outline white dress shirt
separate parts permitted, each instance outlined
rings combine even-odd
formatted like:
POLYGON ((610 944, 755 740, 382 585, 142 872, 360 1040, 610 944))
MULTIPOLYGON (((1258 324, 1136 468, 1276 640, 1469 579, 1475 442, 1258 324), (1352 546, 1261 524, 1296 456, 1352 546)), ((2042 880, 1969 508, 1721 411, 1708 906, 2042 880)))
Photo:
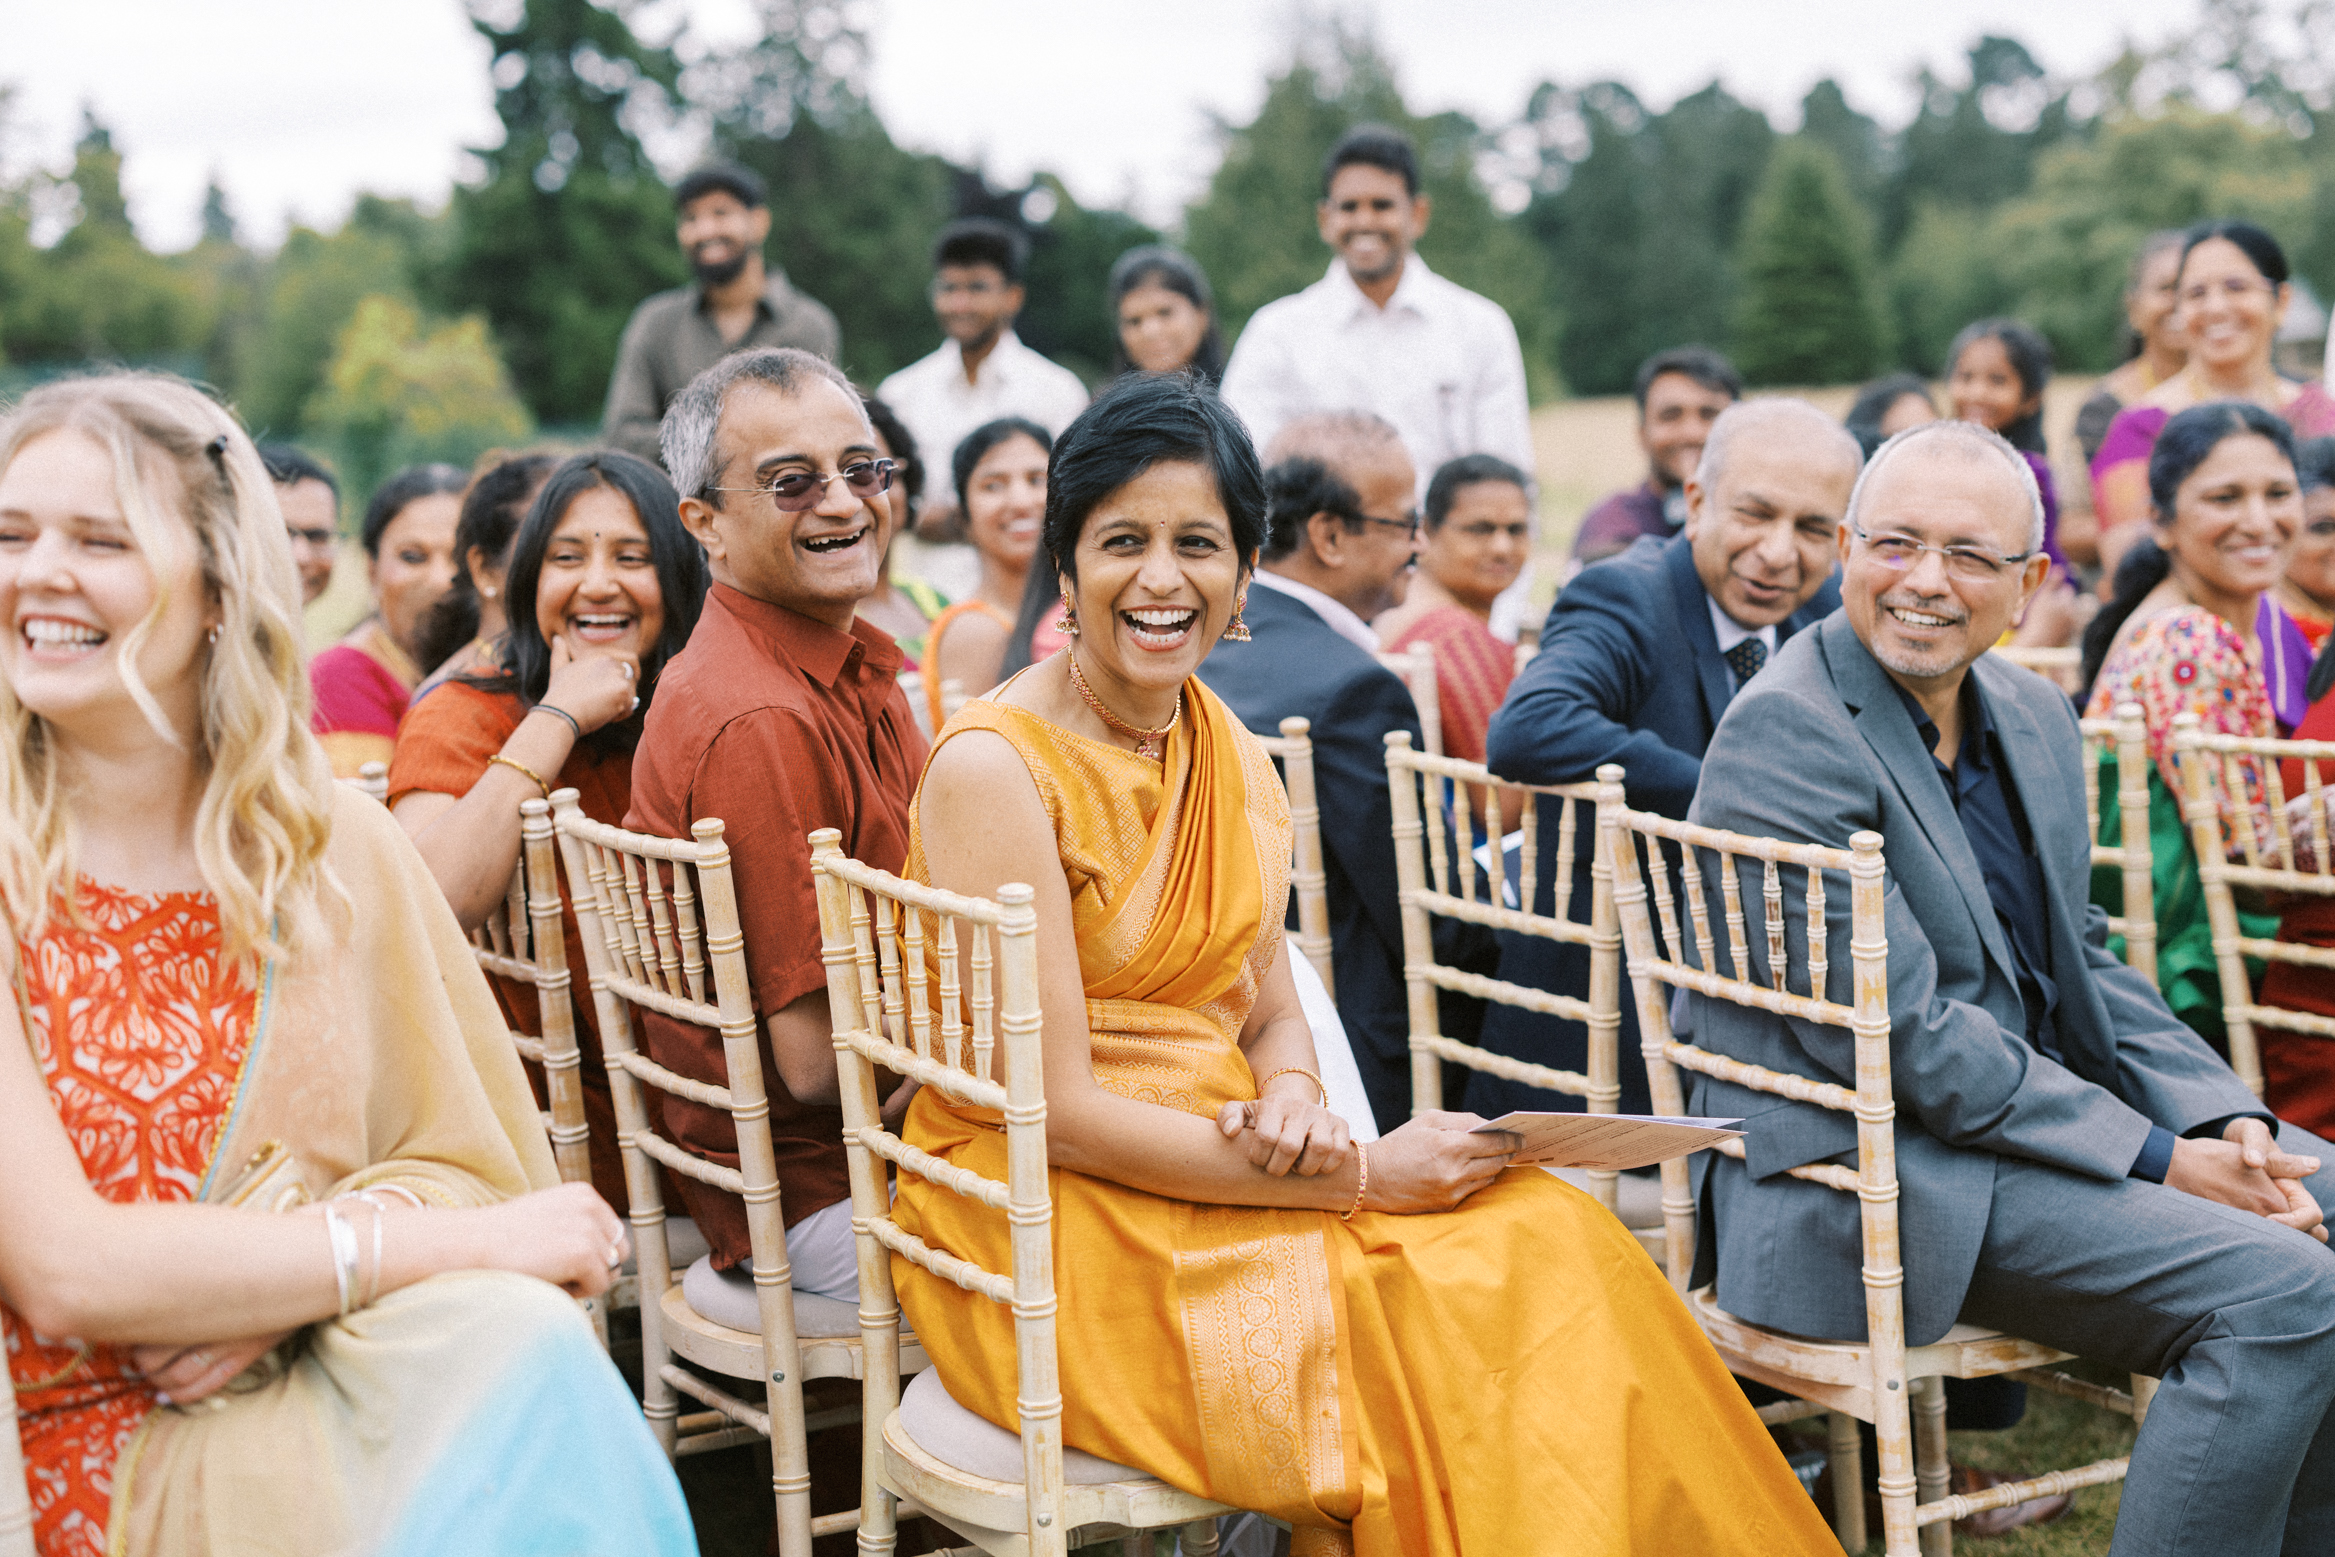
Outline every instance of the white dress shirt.
POLYGON ((951 463, 956 447, 966 435, 990 421, 1007 416, 1025 416, 1058 436, 1089 402, 1085 387, 1075 374, 1025 346, 1008 328, 979 364, 973 382, 965 378, 961 348, 955 340, 945 340, 938 350, 885 378, 875 392, 899 417, 916 441, 927 473, 927 489, 953 502, 951 463))
POLYGON ((1318 614, 1335 632, 1375 656, 1381 649, 1380 640, 1374 629, 1357 614, 1330 595, 1310 585, 1260 567, 1253 576, 1253 582, 1296 599, 1318 614))
MULTIPOLYGON (((1746 640, 1757 638, 1763 644, 1768 658, 1772 659, 1777 647, 1776 627, 1772 624, 1755 629, 1738 623, 1722 609, 1717 600, 1706 592, 1706 602, 1720 653, 1724 655, 1746 640)), ((1727 666, 1732 690, 1741 691, 1741 681, 1731 666, 1727 666)))
POLYGON ((1373 411, 1397 428, 1417 469, 1421 490, 1443 462, 1471 453, 1491 453, 1532 474, 1534 463, 1523 362, 1514 326, 1501 306, 1434 274, 1418 255, 1407 256, 1396 289, 1383 309, 1368 299, 1337 259, 1321 281, 1259 309, 1242 331, 1223 379, 1222 396, 1244 420, 1261 454, 1287 422, 1310 413, 1351 410, 1373 411))

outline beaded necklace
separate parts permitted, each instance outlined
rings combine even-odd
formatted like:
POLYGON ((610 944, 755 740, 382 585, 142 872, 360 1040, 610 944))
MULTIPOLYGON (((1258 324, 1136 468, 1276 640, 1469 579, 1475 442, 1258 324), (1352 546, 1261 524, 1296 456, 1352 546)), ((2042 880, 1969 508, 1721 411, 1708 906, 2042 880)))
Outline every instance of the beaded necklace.
POLYGON ((1075 647, 1068 656, 1070 678, 1074 688, 1094 713, 1112 730, 1137 740, 1136 755, 1147 759, 1164 760, 1164 740, 1181 718, 1182 694, 1179 686, 1171 718, 1158 729, 1147 729, 1133 725, 1114 714, 1093 691, 1082 674, 1075 647))

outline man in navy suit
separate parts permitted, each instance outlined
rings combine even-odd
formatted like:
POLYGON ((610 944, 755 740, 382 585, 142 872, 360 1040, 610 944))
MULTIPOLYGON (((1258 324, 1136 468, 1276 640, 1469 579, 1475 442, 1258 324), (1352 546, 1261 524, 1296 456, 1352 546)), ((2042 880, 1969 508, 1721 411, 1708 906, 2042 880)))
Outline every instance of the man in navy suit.
POLYGON ((1394 426, 1367 412, 1304 416, 1286 425, 1267 451, 1268 538, 1243 611, 1252 641, 1220 641, 1198 674, 1253 732, 1277 735, 1280 720, 1296 714, 1310 720, 1326 877, 1336 1001, 1379 1128, 1390 1130, 1410 1117, 1408 1031, 1397 876, 1384 757, 1384 735, 1402 728, 1422 747, 1420 720, 1405 684, 1376 660, 1378 641, 1368 622, 1405 599, 1418 545, 1415 469, 1394 426))
MULTIPOLYGON (((1520 673, 1488 730, 1488 764, 1494 773, 1523 783, 1564 784, 1590 780, 1602 763, 1623 765, 1630 805, 1683 820, 1695 793, 1703 752, 1733 696, 1786 638, 1839 606, 1837 531, 1861 465, 1860 449, 1848 432, 1803 400, 1770 397, 1732 405, 1715 421, 1695 475, 1684 486, 1689 513, 1681 536, 1639 539, 1620 555, 1583 570, 1561 595, 1543 626, 1539 652, 1520 673)), ((1586 1032, 1580 1023, 1494 1005, 1485 1016, 1481 1042, 1498 1052, 1563 1069, 1586 1069, 1586 1032)), ((1589 955, 1584 947, 1502 933, 1500 978, 1586 999, 1589 955)), ((1579 1100, 1472 1072, 1464 1106, 1492 1118, 1513 1109, 1578 1109, 1579 1100)), ((1633 1002, 1623 999, 1620 1111, 1651 1111, 1633 1002)), ((1556 802, 1544 802, 1536 912, 1554 913, 1556 802)), ((1590 849, 1578 847, 1570 917, 1588 918, 1590 849)))

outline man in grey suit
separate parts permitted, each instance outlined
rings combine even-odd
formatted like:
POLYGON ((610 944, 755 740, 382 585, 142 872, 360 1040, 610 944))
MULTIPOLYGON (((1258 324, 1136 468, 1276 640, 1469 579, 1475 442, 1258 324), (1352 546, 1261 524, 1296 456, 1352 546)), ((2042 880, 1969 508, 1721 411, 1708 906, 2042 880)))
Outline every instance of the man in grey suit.
MULTIPOLYGON (((1883 834, 1907 1342, 1924 1345, 1964 1319, 2162 1380, 2123 1490, 2115 1553, 2335 1552, 2335 1260, 2322 1241, 2321 1140, 2275 1120, 2141 978, 2105 951, 2102 914, 2090 906, 2079 734, 2067 699, 2038 678, 1984 654, 2044 581, 2040 500, 2022 458, 1991 432, 1943 421, 1899 435, 1864 470, 1842 528, 1844 610, 1792 640, 1730 707, 1706 755, 1692 821, 1749 833, 1838 846, 1862 828, 1883 834)), ((1806 1335, 1859 1339, 1866 1331, 1856 1199, 1787 1175, 1798 1164, 1854 1161, 1854 1118, 1696 1076, 1694 1111, 1746 1118, 1747 1161, 1698 1158, 1698 1192, 1707 1215, 1696 1281, 1716 1279, 1719 1305, 1756 1323, 1806 1335)), ((1781 1071, 1853 1085, 1851 1034, 1692 996, 1684 1025, 1704 1047, 1781 1071)), ((1848 892, 1831 896, 1829 998, 1849 1000, 1848 892)), ((1803 926, 1793 924, 1792 965, 1804 968, 1803 926)))

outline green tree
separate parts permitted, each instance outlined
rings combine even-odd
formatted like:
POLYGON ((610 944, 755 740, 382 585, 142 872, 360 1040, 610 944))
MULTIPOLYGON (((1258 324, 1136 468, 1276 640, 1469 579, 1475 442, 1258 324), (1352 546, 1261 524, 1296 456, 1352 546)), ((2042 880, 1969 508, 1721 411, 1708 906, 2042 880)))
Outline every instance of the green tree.
POLYGON ((1574 93, 1546 84, 1534 95, 1527 122, 1543 125, 1544 170, 1523 221, 1548 258, 1564 320, 1557 355, 1568 385, 1583 393, 1617 393, 1631 386, 1638 363, 1655 351, 1691 342, 1724 345, 1731 331, 1740 281, 1734 258, 1746 210, 1775 140, 1764 115, 1736 100, 1716 82, 1655 115, 1620 83, 1603 82, 1574 93))
POLYGON ((417 284, 444 238, 445 217, 427 218, 410 203, 360 195, 349 220, 334 234, 295 226, 269 266, 240 357, 241 369, 234 381, 241 410, 252 427, 286 436, 298 432, 342 335, 362 299, 379 294, 417 307, 425 295, 417 284))
POLYGON ((1322 161, 1338 136, 1357 123, 1376 120, 1410 133, 1419 147, 1422 189, 1432 200, 1432 222, 1419 250, 1439 274, 1502 303, 1516 324, 1535 393, 1553 391, 1554 338, 1549 328, 1545 261, 1517 226, 1494 209, 1475 169, 1487 141, 1477 124, 1456 112, 1422 119, 1407 111, 1387 62, 1367 35, 1334 31, 1330 57, 1318 64, 1301 60, 1270 82, 1258 115, 1247 125, 1219 125, 1223 157, 1203 197, 1186 211, 1186 246, 1211 277, 1223 330, 1229 341, 1259 306, 1320 279, 1329 261, 1315 224, 1322 161))
POLYGON ((669 49, 642 43, 629 24, 631 0, 526 0, 508 28, 474 12, 473 25, 490 45, 502 144, 475 152, 486 168, 483 182, 457 186, 452 199, 455 241, 435 299, 450 312, 481 311, 497 333, 521 392, 540 419, 587 422, 600 414, 619 336, 632 310, 647 295, 685 280, 686 269, 675 243, 671 197, 643 152, 634 127, 669 112, 680 67, 669 49))
POLYGON ((86 113, 83 133, 76 146, 72 170, 61 182, 72 224, 52 247, 19 257, 23 281, 11 291, 0 349, 19 362, 75 363, 94 360, 150 362, 199 372, 199 351, 211 328, 198 287, 177 268, 141 245, 130 223, 120 179, 122 158, 107 127, 86 113))
POLYGON ((2213 217, 2240 217, 2263 224, 2296 256, 2310 259, 2329 181, 2322 174, 2316 182, 2309 149, 2282 126, 2261 124, 2242 114, 2209 114, 2177 102, 2153 117, 2120 117, 2100 126, 2089 143, 2059 148, 2042 159, 2032 195, 1996 210, 1972 259, 1995 267, 2014 296, 2016 309, 2050 337, 2063 365, 2073 369, 2103 369, 2117 361, 2122 327, 2121 290, 2131 255, 2147 232, 2213 217))
MULTIPOLYGON (((1946 371, 1945 355, 1955 334, 1976 319, 2018 311, 2016 294, 2004 269, 2004 257, 1991 241, 1988 217, 1968 209, 1925 200, 1917 202, 1911 226, 1887 272, 1885 285, 1898 365, 1929 376, 1946 371)), ((2111 287, 2111 296, 2120 291, 2120 284, 2111 287)))
POLYGON ((430 327, 407 301, 378 293, 360 300, 345 328, 306 419, 311 431, 333 449, 351 493, 366 494, 394 470, 420 460, 443 460, 467 466, 490 448, 520 442, 534 427, 492 346, 483 321, 475 316, 430 327))
POLYGON ((2067 92, 2054 86, 2026 48, 2013 39, 1990 35, 1982 37, 1967 51, 1968 82, 1957 90, 1925 70, 1920 74, 1921 108, 1900 136, 1896 171, 1881 200, 1883 249, 1892 253, 1911 225, 1920 201, 1982 212, 2027 192, 2038 155, 2077 133, 2067 92))
POLYGON ((1850 197, 1838 164, 1827 149, 1796 137, 1777 147, 1747 219, 1743 252, 1744 296, 1736 337, 1737 361, 1750 381, 1774 384, 1833 384, 1864 379, 1883 359, 1883 322, 1877 303, 1874 266, 1864 217, 1850 197))
POLYGON ((1875 207, 1886 184, 1891 149, 1888 137, 1877 122, 1850 105, 1836 80, 1829 78, 1818 81, 1801 100, 1801 135, 1831 152, 1838 163, 1852 197, 1869 210, 1875 207))
POLYGON ((774 220, 767 254, 795 283, 838 315, 846 371, 867 386, 932 349, 937 338, 925 258, 936 232, 952 216, 955 170, 938 156, 909 151, 894 143, 864 95, 867 40, 845 0, 760 0, 755 42, 694 68, 683 85, 713 115, 715 149, 757 170, 769 184, 774 220))

